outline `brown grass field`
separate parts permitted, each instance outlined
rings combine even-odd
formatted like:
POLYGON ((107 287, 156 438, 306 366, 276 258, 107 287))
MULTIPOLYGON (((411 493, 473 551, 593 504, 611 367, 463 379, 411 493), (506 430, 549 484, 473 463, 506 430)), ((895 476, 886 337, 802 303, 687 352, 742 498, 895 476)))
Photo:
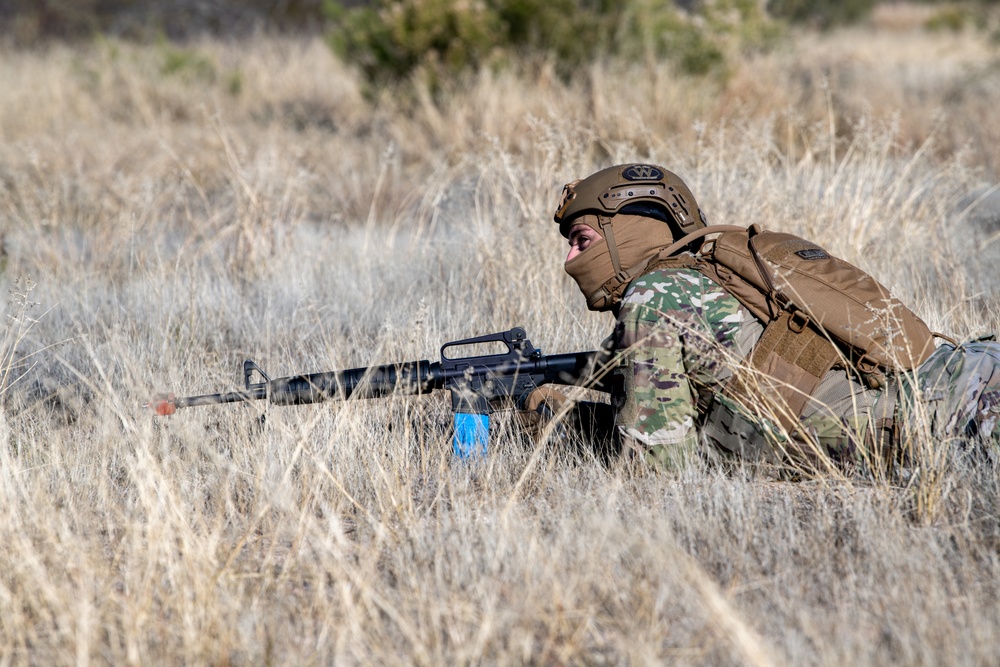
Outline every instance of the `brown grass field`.
POLYGON ((750 224, 806 235, 876 275, 938 330, 963 338, 999 330, 1000 213, 989 198, 1000 176, 1000 50, 979 33, 927 33, 906 6, 878 13, 874 25, 822 35, 800 33, 771 53, 735 58, 727 77, 684 78, 662 63, 599 63, 564 83, 543 66, 473 75, 439 98, 384 91, 374 102, 320 40, 282 39, 143 46, 106 40, 79 47, 0 48, 0 279, 8 294, 0 311, 0 664, 420 664, 991 665, 1000 653, 1000 476, 995 464, 952 457, 949 442, 922 442, 917 473, 906 482, 822 475, 788 483, 759 470, 700 468, 676 478, 621 461, 607 466, 546 440, 537 443, 501 413, 488 459, 472 466, 452 459, 447 394, 283 408, 260 404, 193 408, 156 421, 141 406, 157 390, 197 395, 239 386, 242 359, 253 358, 274 376, 436 357, 442 342, 522 325, 546 353, 593 349, 611 327, 609 315, 589 313, 562 265, 565 246, 550 218, 562 183, 618 161, 660 162, 685 177, 713 223, 750 224))

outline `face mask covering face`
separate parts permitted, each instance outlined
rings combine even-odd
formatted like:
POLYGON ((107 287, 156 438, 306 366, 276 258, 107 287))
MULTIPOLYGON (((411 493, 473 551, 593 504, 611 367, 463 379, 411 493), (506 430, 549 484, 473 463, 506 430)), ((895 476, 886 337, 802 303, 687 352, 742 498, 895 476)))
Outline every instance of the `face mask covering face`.
POLYGON ((587 215, 581 217, 573 224, 585 224, 603 236, 602 240, 594 243, 579 255, 565 264, 565 271, 574 279, 586 299, 589 310, 600 311, 608 310, 617 303, 628 284, 644 269, 650 259, 661 249, 674 241, 669 224, 643 216, 620 215, 602 226, 597 216, 587 215), (614 251, 610 245, 610 241, 615 244, 614 251))

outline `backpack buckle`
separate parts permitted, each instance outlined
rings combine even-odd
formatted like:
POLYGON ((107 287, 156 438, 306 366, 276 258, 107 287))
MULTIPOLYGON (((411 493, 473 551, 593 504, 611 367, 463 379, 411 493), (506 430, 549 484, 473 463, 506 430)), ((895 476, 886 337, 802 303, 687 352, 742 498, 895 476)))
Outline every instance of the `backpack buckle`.
POLYGON ((871 357, 864 353, 855 363, 856 367, 861 371, 865 373, 875 373, 878 369, 878 365, 871 357))
POLYGON ((790 312, 789 316, 788 325, 789 330, 797 334, 802 332, 809 324, 811 320, 810 317, 800 310, 795 310, 790 312))
POLYGON ((884 374, 874 360, 865 353, 860 358, 855 361, 855 366, 861 374, 863 379, 869 388, 874 389, 879 389, 883 387, 886 379, 884 374))

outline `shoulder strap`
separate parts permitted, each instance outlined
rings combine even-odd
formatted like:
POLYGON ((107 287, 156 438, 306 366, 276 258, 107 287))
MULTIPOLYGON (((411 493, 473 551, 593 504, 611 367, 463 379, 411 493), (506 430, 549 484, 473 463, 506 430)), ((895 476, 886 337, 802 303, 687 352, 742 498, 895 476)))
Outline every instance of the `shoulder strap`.
POLYGON ((659 252, 656 259, 666 259, 685 248, 694 241, 712 234, 734 231, 739 232, 745 232, 746 228, 734 225, 711 225, 688 234, 659 252))
POLYGON ((711 234, 733 231, 741 232, 746 231, 745 228, 733 225, 716 225, 697 230, 686 235, 677 241, 662 249, 649 260, 642 272, 644 273, 659 269, 694 268, 716 281, 720 282, 717 274, 710 273, 704 270, 705 263, 702 258, 687 254, 677 255, 695 241, 711 234))

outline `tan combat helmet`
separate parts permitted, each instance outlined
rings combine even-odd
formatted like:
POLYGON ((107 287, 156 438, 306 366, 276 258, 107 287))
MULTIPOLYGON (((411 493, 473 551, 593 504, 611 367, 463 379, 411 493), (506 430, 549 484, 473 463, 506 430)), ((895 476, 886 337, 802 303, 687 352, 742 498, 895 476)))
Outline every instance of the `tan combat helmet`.
POLYGON ((561 234, 567 238, 574 218, 588 213, 600 216, 614 216, 624 208, 636 204, 652 205, 670 214, 678 227, 674 231, 678 238, 706 226, 705 219, 691 191, 677 175, 659 166, 646 164, 624 164, 604 169, 584 179, 572 182, 564 186, 562 198, 554 217, 555 222, 559 224, 561 234))
MULTIPOLYGON (((554 217, 563 236, 569 238, 570 231, 578 224, 586 225, 600 234, 600 240, 565 264, 565 270, 578 284, 591 310, 609 310, 620 301, 629 283, 644 272, 661 252, 693 232, 707 229, 705 219, 689 189, 677 175, 659 166, 644 164, 624 164, 602 170, 586 178, 566 185, 554 217)), ((700 237, 689 244, 673 250, 698 251, 702 244, 700 237)))

